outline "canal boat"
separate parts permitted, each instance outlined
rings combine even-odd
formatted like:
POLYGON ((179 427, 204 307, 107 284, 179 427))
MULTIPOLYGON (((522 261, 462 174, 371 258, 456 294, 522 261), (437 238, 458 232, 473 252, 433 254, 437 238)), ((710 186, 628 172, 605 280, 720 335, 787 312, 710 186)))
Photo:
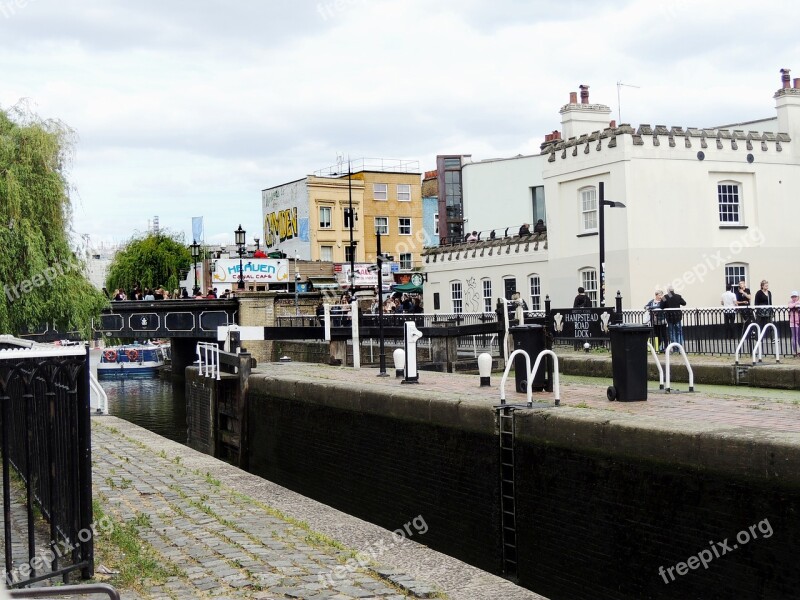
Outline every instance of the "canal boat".
POLYGON ((164 365, 168 357, 168 349, 163 346, 151 344, 133 344, 105 348, 102 354, 100 362, 97 366, 97 379, 147 378, 155 376, 164 365))

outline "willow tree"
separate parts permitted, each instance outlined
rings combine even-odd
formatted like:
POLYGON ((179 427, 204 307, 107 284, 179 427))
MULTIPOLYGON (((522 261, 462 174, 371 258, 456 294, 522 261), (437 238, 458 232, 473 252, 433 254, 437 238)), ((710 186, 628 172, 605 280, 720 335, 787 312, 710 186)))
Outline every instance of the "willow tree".
POLYGON ((94 288, 85 276, 85 265, 71 248, 68 231, 71 218, 71 207, 66 170, 72 152, 74 133, 61 122, 41 119, 21 108, 14 108, 9 111, 0 109, 0 283, 2 290, 0 301, 0 333, 17 333, 37 328, 44 324, 53 324, 61 331, 81 330, 85 334, 89 334, 92 316, 96 316, 106 302, 104 295, 94 288))
POLYGON ((129 296, 138 285, 141 289, 162 286, 170 292, 178 287, 182 272, 188 272, 191 261, 191 255, 183 240, 182 234, 177 234, 162 232, 136 236, 130 239, 123 248, 116 253, 109 268, 106 288, 111 291, 118 288, 127 292, 129 296))

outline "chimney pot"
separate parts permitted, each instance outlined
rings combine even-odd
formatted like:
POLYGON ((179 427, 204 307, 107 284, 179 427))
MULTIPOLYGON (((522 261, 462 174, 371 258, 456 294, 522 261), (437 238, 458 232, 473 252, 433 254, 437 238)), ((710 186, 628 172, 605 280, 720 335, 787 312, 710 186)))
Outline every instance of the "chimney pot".
POLYGON ((577 92, 570 92, 570 97, 569 95, 570 100, 570 104, 577 104, 577 92))
POLYGON ((782 76, 781 78, 782 82, 782 88, 786 89, 790 88, 790 69, 784 68, 780 70, 782 76))
POLYGON ((616 120, 611 120, 609 124, 609 127, 612 128, 616 128, 616 120))
POLYGON ((793 87, 796 89, 800 89, 800 78, 795 78, 793 81, 793 87))
POLYGON ((580 85, 581 104, 589 104, 589 86, 587 85, 580 85))

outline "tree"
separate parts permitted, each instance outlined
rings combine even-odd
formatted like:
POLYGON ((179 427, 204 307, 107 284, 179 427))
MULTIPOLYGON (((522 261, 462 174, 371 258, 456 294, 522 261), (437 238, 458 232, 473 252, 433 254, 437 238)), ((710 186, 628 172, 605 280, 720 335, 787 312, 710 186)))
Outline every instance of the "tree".
POLYGON ((0 109, 0 283, 2 290, 0 301, 0 332, 17 334, 37 328, 44 324, 54 324, 59 331, 79 330, 88 337, 92 320, 106 303, 104 295, 92 286, 85 276, 85 265, 71 249, 68 232, 71 219, 71 205, 66 171, 71 155, 74 137, 73 131, 59 121, 40 119, 21 106, 7 111, 0 109))
POLYGON ((188 271, 191 261, 191 255, 183 240, 182 234, 174 234, 167 231, 135 236, 126 243, 125 247, 117 252, 109 268, 107 278, 107 289, 112 290, 119 288, 130 295, 138 285, 143 289, 164 286, 169 292, 178 288, 181 272, 188 271))

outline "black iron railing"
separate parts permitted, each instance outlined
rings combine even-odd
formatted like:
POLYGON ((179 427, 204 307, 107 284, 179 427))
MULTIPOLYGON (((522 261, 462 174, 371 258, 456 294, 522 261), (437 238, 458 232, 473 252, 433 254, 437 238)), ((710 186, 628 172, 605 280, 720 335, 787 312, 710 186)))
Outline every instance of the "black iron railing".
POLYGON ((18 587, 59 576, 67 583, 70 572, 79 571, 83 579, 93 576, 93 530, 92 526, 89 355, 85 345, 71 348, 0 350, 0 409, 3 485, 5 582, 10 587, 18 587), (12 477, 19 480, 20 495, 24 495, 25 523, 12 528, 12 477), (37 509, 49 524, 49 539, 47 551, 39 551, 35 535, 37 509), (12 529, 21 529, 27 532, 25 541, 12 539, 12 529), (19 545, 28 547, 24 556, 14 556, 13 548, 19 545))

